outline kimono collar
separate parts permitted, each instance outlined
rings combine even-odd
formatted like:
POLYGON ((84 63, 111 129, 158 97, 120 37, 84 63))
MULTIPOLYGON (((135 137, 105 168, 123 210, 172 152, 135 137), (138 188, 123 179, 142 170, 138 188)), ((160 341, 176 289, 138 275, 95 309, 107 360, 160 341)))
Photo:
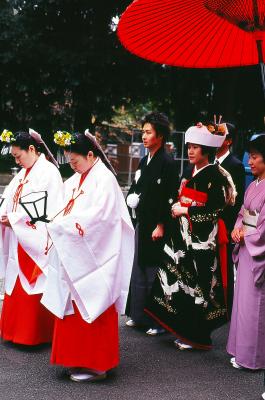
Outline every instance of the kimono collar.
POLYGON ((192 173, 192 175, 193 177, 204 169, 208 167, 208 166, 212 164, 207 164, 207 165, 199 169, 198 170, 196 166, 195 165, 192 173))
POLYGON ((152 157, 150 154, 151 153, 148 153, 146 164, 147 165, 162 152, 164 152, 165 151, 164 146, 161 146, 153 155, 152 157))
POLYGON ((259 177, 257 180, 256 178, 255 184, 256 182, 256 186, 257 186, 263 182, 264 180, 265 182, 265 178, 261 179, 260 181, 259 177))
POLYGON ((82 173, 80 179, 78 189, 79 190, 83 183, 85 179, 89 173, 99 160, 99 157, 97 157, 95 161, 94 161, 92 165, 86 172, 82 173))

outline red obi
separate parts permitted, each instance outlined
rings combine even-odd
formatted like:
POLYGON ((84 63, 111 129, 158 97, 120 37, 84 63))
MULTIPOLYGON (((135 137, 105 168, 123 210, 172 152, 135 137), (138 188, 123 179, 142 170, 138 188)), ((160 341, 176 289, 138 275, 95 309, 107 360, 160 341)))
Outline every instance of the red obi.
POLYGON ((180 202, 182 206, 188 207, 192 205, 197 206, 205 206, 206 203, 208 199, 208 197, 207 193, 203 192, 184 186, 181 191, 179 198, 180 202))

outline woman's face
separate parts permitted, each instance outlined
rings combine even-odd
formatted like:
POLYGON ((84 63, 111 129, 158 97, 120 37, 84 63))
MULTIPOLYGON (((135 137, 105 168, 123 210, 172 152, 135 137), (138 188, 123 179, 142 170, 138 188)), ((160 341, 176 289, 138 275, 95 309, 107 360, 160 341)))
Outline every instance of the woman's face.
POLYGON ((86 172, 87 171, 92 167, 95 160, 95 159, 94 155, 92 151, 89 152, 87 156, 81 155, 77 153, 65 151, 65 155, 72 169, 76 172, 81 174, 86 172))
POLYGON ((202 154, 202 149, 200 145, 191 143, 188 143, 188 155, 189 161, 190 163, 199 167, 204 165, 208 163, 208 155, 206 154, 202 154))
POLYGON ((11 146, 11 153, 12 155, 15 159, 16 164, 23 168, 28 168, 32 167, 38 157, 38 155, 36 152, 35 147, 31 145, 28 150, 23 150, 18 146, 11 146))
POLYGON ((252 150, 254 151, 251 151, 250 150, 248 163, 251 169, 252 174, 256 177, 264 177, 265 173, 265 163, 263 158, 261 154, 256 151, 252 150))

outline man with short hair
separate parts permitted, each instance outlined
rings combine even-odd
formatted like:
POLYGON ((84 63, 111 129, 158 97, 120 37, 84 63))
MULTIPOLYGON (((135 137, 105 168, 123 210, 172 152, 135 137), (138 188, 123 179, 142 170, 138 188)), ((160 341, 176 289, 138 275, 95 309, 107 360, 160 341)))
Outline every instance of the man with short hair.
POLYGON ((136 230, 136 239, 135 256, 131 280, 130 292, 128 300, 126 313, 131 319, 125 324, 128 326, 135 326, 147 328, 146 334, 155 335, 165 331, 160 327, 144 313, 145 304, 149 294, 163 256, 163 249, 165 242, 165 237, 169 229, 171 217, 170 207, 177 195, 178 184, 179 178, 176 163, 173 159, 166 151, 164 147, 170 132, 169 121, 166 115, 157 112, 153 112, 145 116, 142 122, 142 138, 144 146, 148 151, 148 155, 141 160, 138 168, 135 174, 135 178, 130 189, 127 197, 127 201, 136 230))

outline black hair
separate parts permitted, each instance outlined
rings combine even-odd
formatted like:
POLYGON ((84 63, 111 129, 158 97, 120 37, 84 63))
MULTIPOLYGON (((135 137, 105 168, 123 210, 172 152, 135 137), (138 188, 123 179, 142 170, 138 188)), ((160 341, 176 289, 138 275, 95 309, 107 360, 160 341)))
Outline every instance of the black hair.
POLYGON ((33 145, 37 153, 38 152, 42 152, 46 153, 46 151, 42 145, 43 144, 38 143, 28 132, 19 131, 14 134, 14 141, 13 139, 10 143, 10 146, 16 146, 20 148, 21 150, 25 150, 28 151, 30 146, 33 145))
POLYGON ((170 124, 168 118, 165 114, 158 112, 153 112, 148 114, 142 119, 141 124, 142 128, 146 123, 150 123, 154 129, 157 135, 158 135, 162 136, 163 140, 164 145, 165 144, 167 140, 170 133, 170 124))
POLYGON ((261 154, 264 162, 265 164, 265 134, 262 134, 253 140, 251 140, 249 141, 247 146, 248 152, 255 152, 261 154))
POLYGON ((101 153, 92 141, 82 133, 77 132, 72 135, 73 138, 71 142, 70 146, 65 147, 65 150, 68 151, 76 153, 83 156, 87 156, 87 155, 91 150, 94 154, 94 156, 101 156, 101 153))
POLYGON ((204 154, 208 154, 208 161, 211 163, 213 163, 215 159, 217 149, 215 147, 211 147, 203 145, 199 145, 201 146, 201 152, 204 156, 204 154))
POLYGON ((77 132, 72 135, 71 144, 63 149, 66 151, 76 153, 84 157, 88 155, 89 151, 92 151, 95 157, 99 157, 101 160, 112 173, 116 176, 116 173, 110 162, 102 149, 97 143, 95 138, 91 135, 91 138, 87 136, 84 134, 77 132))
POLYGON ((226 138, 231 140, 233 141, 235 135, 236 129, 234 124, 227 122, 225 122, 228 130, 228 135, 227 133, 226 138))

